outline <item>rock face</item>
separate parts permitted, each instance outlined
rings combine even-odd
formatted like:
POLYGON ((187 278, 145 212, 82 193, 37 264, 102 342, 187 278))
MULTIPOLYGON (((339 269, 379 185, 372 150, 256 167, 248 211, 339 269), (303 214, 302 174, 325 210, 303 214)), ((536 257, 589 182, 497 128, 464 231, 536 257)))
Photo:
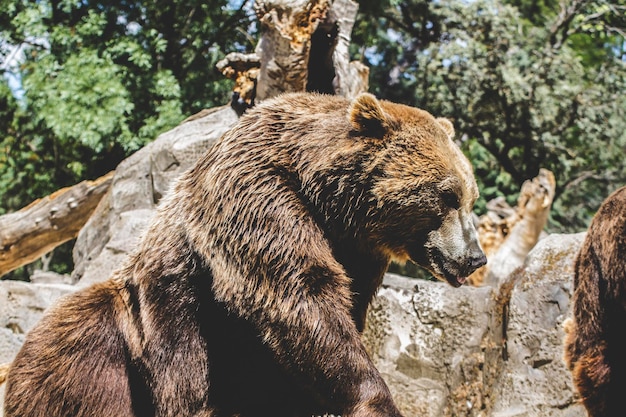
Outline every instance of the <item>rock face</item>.
MULTIPOLYGON (((528 416, 585 417, 584 409, 576 402, 573 385, 562 359, 563 321, 568 315, 572 284, 574 258, 585 234, 569 235, 551 235, 541 240, 528 256, 525 263, 496 287, 463 287, 456 289, 444 283, 419 280, 388 274, 371 308, 364 337, 368 348, 388 383, 406 417, 481 416, 507 417, 528 416)), ((57 284, 49 275, 31 283, 0 281, 0 364, 10 361, 17 352, 27 331, 37 322, 44 310, 61 296, 80 287, 107 278, 134 245, 153 213, 157 202, 175 178, 238 119, 236 113, 227 106, 196 115, 129 158, 118 167, 110 190, 78 237, 74 251, 75 269, 71 277, 59 276, 57 284)))
POLYGON ((551 235, 541 240, 530 253, 523 267, 515 271, 500 288, 466 286, 455 290, 443 283, 415 280, 398 276, 388 275, 370 311, 365 337, 368 347, 399 403, 401 410, 408 416, 492 416, 496 417, 533 416, 585 417, 586 413, 576 400, 570 375, 562 359, 564 333, 561 325, 569 313, 569 300, 572 292, 573 260, 584 238, 584 233, 569 235, 551 235))
POLYGON ((73 252, 75 268, 72 274, 72 281, 82 286, 104 279, 117 267, 136 243, 142 231, 151 218, 157 203, 168 190, 173 180, 194 163, 203 152, 238 120, 238 115, 229 105, 204 111, 187 119, 177 127, 160 135, 157 139, 122 162, 117 168, 111 187, 79 234, 73 252))

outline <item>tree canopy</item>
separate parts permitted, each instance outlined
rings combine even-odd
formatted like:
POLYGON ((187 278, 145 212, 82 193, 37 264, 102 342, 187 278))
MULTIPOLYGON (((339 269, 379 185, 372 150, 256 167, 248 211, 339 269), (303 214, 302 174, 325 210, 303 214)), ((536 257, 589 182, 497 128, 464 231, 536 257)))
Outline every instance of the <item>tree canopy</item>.
POLYGON ((124 157, 155 138, 158 134, 175 126, 188 116, 204 108, 225 104, 230 93, 230 84, 214 66, 229 51, 252 48, 249 30, 251 15, 239 4, 225 0, 172 2, 168 1, 127 1, 123 2, 44 0, 36 2, 17 0, 3 0, 0 10, 2 79, 0 98, 4 103, 0 121, 2 127, 0 163, 0 213, 17 209, 36 198, 86 178, 94 178, 114 168, 124 157), (18 82, 18 88, 9 89, 9 81, 18 82))
MULTIPOLYGON (((477 208, 478 215, 492 197, 505 196, 513 205, 523 182, 536 176, 542 167, 550 170, 556 175, 557 189, 549 224, 550 231, 571 232, 584 230, 603 199, 614 189, 626 183, 624 156, 626 148, 626 3, 622 0, 607 1, 567 0, 486 0, 441 2, 424 0, 360 0, 358 20, 352 34, 351 55, 370 67, 370 90, 379 97, 419 107, 453 120, 463 149, 474 164, 482 195, 477 208)), ((0 0, 0 158, 0 214, 11 212, 62 187, 95 178, 115 168, 125 157, 199 110, 228 103, 233 84, 214 65, 229 52, 253 52, 258 34, 250 0, 124 2, 45 0, 40 1, 0 0)), ((71 268, 68 254, 55 264, 59 272, 71 268)))
POLYGON ((372 68, 371 86, 378 96, 419 106, 453 119, 464 149, 473 161, 481 187, 483 202, 502 194, 513 204, 522 183, 538 174, 540 168, 547 168, 556 174, 557 190, 549 226, 554 231, 571 232, 584 230, 599 204, 612 190, 626 182, 623 157, 626 146, 626 43, 626 2, 615 2, 571 0, 538 2, 524 1, 501 2, 490 0, 438 2, 416 0, 410 1, 363 2, 361 18, 353 46, 355 53, 372 68))

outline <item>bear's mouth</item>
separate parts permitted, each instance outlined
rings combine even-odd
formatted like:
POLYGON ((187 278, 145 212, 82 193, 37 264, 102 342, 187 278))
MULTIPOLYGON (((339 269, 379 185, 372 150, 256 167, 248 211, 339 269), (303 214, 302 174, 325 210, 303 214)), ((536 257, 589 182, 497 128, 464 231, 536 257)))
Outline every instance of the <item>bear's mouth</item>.
POLYGON ((438 248, 432 247, 427 250, 426 256, 411 256, 412 260, 432 273, 434 277, 441 281, 449 283, 453 287, 457 288, 465 284, 468 276, 472 273, 474 269, 467 267, 456 261, 446 257, 438 248))
POLYGON ((457 288, 461 286, 466 282, 467 278, 466 276, 454 276, 446 274, 444 276, 446 281, 451 285, 456 288, 457 288))
POLYGON ((438 268, 437 267, 438 271, 434 271, 432 267, 430 272, 439 280, 447 282, 452 286, 456 288, 461 287, 467 280, 467 276, 458 274, 442 268, 438 268))

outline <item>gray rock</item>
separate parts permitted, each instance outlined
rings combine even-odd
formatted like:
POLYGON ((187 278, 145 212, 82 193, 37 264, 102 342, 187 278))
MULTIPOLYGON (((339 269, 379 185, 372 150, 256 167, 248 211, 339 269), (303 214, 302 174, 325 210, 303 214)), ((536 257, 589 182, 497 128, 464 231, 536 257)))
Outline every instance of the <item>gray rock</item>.
POLYGON ((585 412, 576 402, 570 374, 563 361, 563 321, 569 316, 569 302, 572 292, 575 257, 583 242, 585 233, 568 235, 551 235, 541 240, 528 256, 522 269, 513 274, 514 285, 506 319, 506 359, 504 368, 494 392, 495 403, 494 410, 497 416, 586 416, 585 412))
MULTIPOLYGON (((493 305, 492 288, 463 287, 455 289, 444 283, 418 280, 388 274, 368 315, 368 324, 364 336, 368 348, 391 389, 402 411, 408 416, 442 416, 452 403, 457 390, 463 385, 472 384, 473 372, 484 356, 483 342, 489 330, 491 309, 493 305)), ((476 408, 475 400, 469 393, 462 396, 462 410, 476 408)))
POLYGON ((570 375, 562 359, 563 321, 568 315, 571 292, 574 258, 584 238, 582 233, 573 235, 552 235, 541 241, 529 255, 523 267, 518 269, 500 289, 489 287, 463 287, 456 290, 444 283, 423 281, 388 275, 369 313, 367 329, 364 334, 366 344, 406 416, 534 416, 583 417, 587 414, 576 401, 570 375))
POLYGON ((0 364, 10 362, 23 342, 25 334, 39 321, 43 312, 61 296, 75 291, 76 287, 72 285, 62 284, 31 283, 7 280, 9 281, 0 281, 0 364))
POLYGON ((72 282, 71 277, 66 274, 60 274, 50 271, 35 270, 30 277, 30 283, 44 283, 53 284, 57 283, 62 284, 71 284, 72 282))
POLYGON ((189 167, 226 131, 238 120, 238 116, 229 105, 204 111, 188 119, 175 128, 162 134, 152 143, 141 149, 125 160, 117 167, 111 187, 77 237, 73 252, 75 268, 72 274, 72 282, 79 282, 81 286, 104 280, 118 267, 135 245, 153 213, 159 200, 167 192, 173 180, 189 167))

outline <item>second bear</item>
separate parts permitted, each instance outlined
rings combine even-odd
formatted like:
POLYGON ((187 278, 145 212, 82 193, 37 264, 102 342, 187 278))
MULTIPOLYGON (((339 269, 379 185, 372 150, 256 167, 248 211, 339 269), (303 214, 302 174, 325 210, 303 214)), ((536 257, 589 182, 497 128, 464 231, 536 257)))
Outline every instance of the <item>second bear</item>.
POLYGON ((626 339, 623 334, 626 323, 626 187, 622 187, 614 192, 603 202, 592 221, 575 263, 574 292, 571 302, 573 317, 566 322, 565 360, 572 373, 574 384, 580 395, 583 404, 591 417, 616 417, 624 415, 624 391, 626 384, 626 339))

